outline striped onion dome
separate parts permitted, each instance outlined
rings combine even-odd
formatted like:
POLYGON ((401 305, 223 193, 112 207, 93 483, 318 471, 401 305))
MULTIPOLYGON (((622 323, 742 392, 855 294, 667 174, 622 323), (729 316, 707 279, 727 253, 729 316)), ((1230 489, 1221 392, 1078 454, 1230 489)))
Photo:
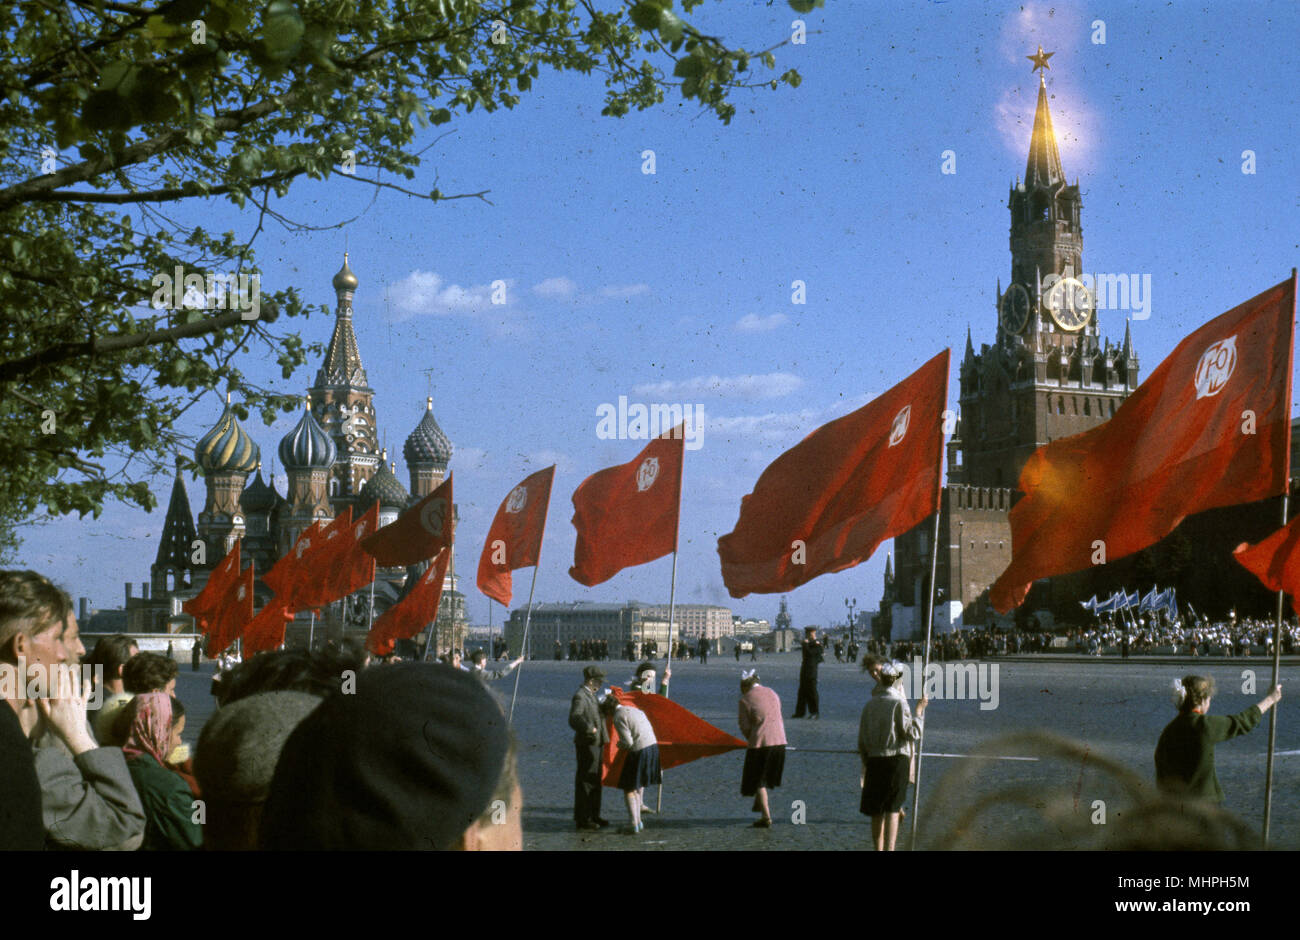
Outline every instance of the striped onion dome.
POLYGON ((280 496, 273 485, 269 485, 263 480, 260 461, 259 461, 255 478, 245 489, 241 495, 240 504, 244 511, 249 514, 258 513, 270 513, 276 506, 280 496))
POLYGON ((309 406, 304 408, 302 417, 296 426, 281 440, 278 451, 281 462, 286 469, 328 469, 334 464, 337 454, 337 448, 333 440, 313 416, 309 406))
POLYGON ((453 446, 434 418, 432 407, 432 397, 427 400, 426 411, 420 422, 405 442, 403 453, 407 466, 414 467, 430 464, 446 467, 452 455, 453 446))
POLYGON ((195 460, 205 473, 251 472, 257 465, 260 454, 258 446, 243 429, 228 402, 216 425, 201 438, 195 448, 195 460))
POLYGON ((379 469, 364 485, 359 493, 358 505, 361 510, 367 509, 378 500, 381 508, 390 508, 400 510, 406 508, 410 498, 408 493, 389 466, 385 449, 382 455, 379 469))

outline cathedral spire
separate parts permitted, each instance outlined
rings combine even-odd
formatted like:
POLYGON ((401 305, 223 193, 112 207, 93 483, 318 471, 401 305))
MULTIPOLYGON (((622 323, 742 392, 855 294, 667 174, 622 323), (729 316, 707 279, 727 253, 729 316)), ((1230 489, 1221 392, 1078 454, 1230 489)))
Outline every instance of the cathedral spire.
MULTIPOLYGON (((1060 160, 1059 152, 1052 124, 1045 84, 1045 70, 1040 77, 1040 84, 1025 176, 1025 188, 1050 187, 1066 181, 1060 160)), ((1040 45, 1037 56, 1028 56, 1035 63, 1034 70, 1050 68, 1046 60, 1055 53, 1043 53, 1040 45)))
POLYGON ((176 455, 176 473, 154 567, 154 575, 160 570, 173 570, 178 574, 190 568, 190 554, 197 534, 191 508, 182 475, 180 455, 176 455))
POLYGON ((361 360, 352 321, 354 293, 359 283, 349 264, 346 252, 343 265, 332 281, 337 298, 335 327, 316 381, 316 386, 354 386, 364 388, 369 385, 361 360))

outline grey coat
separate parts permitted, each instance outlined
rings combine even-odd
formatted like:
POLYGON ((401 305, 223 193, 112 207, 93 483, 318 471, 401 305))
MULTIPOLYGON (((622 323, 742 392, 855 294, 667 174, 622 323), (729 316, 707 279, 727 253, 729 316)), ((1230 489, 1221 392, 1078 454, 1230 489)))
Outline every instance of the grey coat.
POLYGON ((42 792, 42 813, 48 846, 76 850, 114 850, 133 851, 139 848, 143 840, 146 822, 144 811, 120 748, 99 747, 74 757, 56 733, 47 729, 32 741, 34 761, 42 792))
POLYGON ((604 717, 601 715, 595 694, 584 685, 573 696, 569 718, 570 727, 575 731, 574 744, 585 745, 604 745, 610 740, 604 717), (591 732, 593 725, 598 730, 594 736, 591 732))

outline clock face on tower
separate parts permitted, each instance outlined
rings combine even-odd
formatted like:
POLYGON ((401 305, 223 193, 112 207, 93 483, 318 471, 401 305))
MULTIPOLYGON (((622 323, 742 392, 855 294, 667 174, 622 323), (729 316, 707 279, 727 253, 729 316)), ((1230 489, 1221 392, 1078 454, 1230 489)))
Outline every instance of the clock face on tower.
POLYGON ((1021 284, 1012 283, 1004 294, 1001 303, 1000 318, 1003 331, 1009 334, 1019 334, 1023 332, 1028 322, 1030 306, 1029 296, 1027 291, 1021 284))
POLYGON ((1054 285, 1047 293, 1044 300, 1052 318, 1061 329, 1067 332, 1075 332, 1083 328, 1090 322, 1095 305, 1092 294, 1082 282, 1074 278, 1065 278, 1054 285))

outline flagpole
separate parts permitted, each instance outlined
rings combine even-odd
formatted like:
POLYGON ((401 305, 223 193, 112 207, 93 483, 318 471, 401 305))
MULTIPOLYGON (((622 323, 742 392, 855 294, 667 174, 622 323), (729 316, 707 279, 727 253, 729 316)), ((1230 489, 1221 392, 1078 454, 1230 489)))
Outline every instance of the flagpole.
MULTIPOLYGON (((680 511, 682 488, 682 478, 684 474, 684 458, 680 465, 678 485, 678 508, 674 531, 674 544, 670 583, 669 633, 665 675, 670 671, 673 654, 675 607, 675 591, 677 560, 680 528, 680 511)), ((662 812, 662 802, 663 786, 662 781, 658 786, 657 790, 656 813, 662 812)), ((670 698, 670 684, 664 686, 664 698, 670 698)), ((685 434, 685 424, 681 425, 683 437, 685 434)))
MULTIPOLYGON (((1275 705, 1270 712, 1264 814, 1262 838, 1262 847, 1267 850, 1270 830, 1272 780, 1278 709, 1275 705)), ((1280 653, 1282 645, 1282 618, 1285 592, 1278 590, 1277 612, 1274 636, 1274 651, 1271 690, 1280 683, 1280 653)), ((1283 402, 1290 402, 1292 397, 1291 378, 1294 365, 1294 337, 1289 348, 1290 367, 1287 372, 1287 394, 1283 402)), ((1288 471, 1282 502, 1281 522, 1283 527, 1287 525, 1290 479, 1288 471)), ((1291 273, 1293 306, 1292 327, 1294 331, 1297 284, 1297 269, 1293 267, 1291 273)), ((1287 429, 1287 454, 1289 466, 1290 444, 1290 424, 1288 420, 1287 429)))
MULTIPOLYGON (((924 697, 925 674, 928 668, 932 636, 939 530, 941 505, 936 511, 932 535, 932 549, 930 563, 929 588, 927 599, 926 616, 926 640, 923 648, 922 689, 920 697, 924 697)), ((919 799, 921 776, 921 768, 924 734, 924 723, 922 723, 921 734, 916 747, 916 779, 914 785, 912 822, 909 844, 909 851, 915 851, 918 828, 919 799)))
MULTIPOLYGON (((527 647, 534 593, 538 570, 540 566, 540 552, 538 552, 538 561, 534 566, 526 614, 525 627, 520 652, 524 656, 527 647)), ((523 670, 522 661, 515 671, 516 676, 512 696, 508 722, 512 722, 514 708, 518 690, 520 677, 523 670)))
MULTIPOLYGON (((1266 769, 1264 812, 1262 836, 1262 849, 1267 850, 1268 846, 1271 818, 1271 803, 1274 757, 1277 727, 1277 706, 1270 710, 1266 769)), ((1272 677, 1270 691, 1280 683, 1280 653, 1282 645, 1282 626, 1284 599, 1284 591, 1280 589, 1277 593, 1277 611, 1275 624, 1272 677)), ((1289 492, 1282 497, 1282 524, 1284 528, 1287 523, 1289 492)))
POLYGON ((309 632, 309 640, 308 651, 312 650, 314 643, 314 632, 316 615, 314 608, 311 613, 311 622, 309 632))

